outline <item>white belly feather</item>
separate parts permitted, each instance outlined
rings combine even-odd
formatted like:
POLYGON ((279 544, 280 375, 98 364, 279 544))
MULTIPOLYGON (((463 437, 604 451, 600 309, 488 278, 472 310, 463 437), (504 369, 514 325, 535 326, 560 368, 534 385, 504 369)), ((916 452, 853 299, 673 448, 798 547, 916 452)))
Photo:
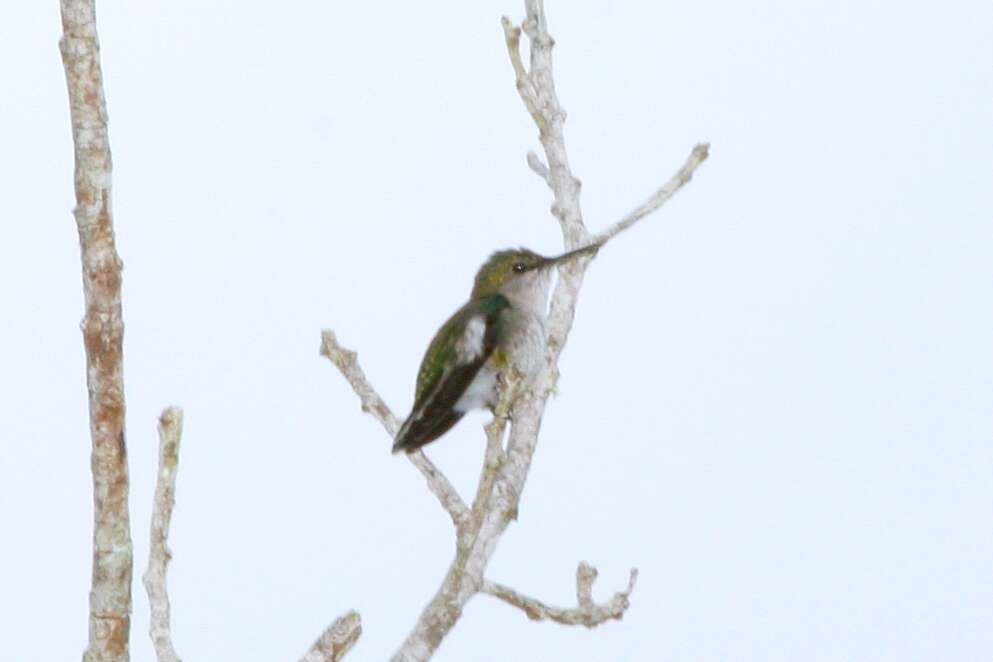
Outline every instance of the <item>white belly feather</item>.
POLYGON ((497 396, 497 374, 484 365, 454 406, 455 410, 464 413, 474 409, 492 408, 496 404, 497 396))
MULTIPOLYGON (((545 357, 546 341, 546 326, 544 314, 532 311, 522 311, 511 325, 506 341, 502 343, 500 348, 507 354, 517 370, 529 381, 534 379, 541 368, 545 357)), ((488 364, 482 367, 454 407, 458 411, 464 413, 474 409, 492 408, 496 405, 498 397, 498 375, 488 364)))

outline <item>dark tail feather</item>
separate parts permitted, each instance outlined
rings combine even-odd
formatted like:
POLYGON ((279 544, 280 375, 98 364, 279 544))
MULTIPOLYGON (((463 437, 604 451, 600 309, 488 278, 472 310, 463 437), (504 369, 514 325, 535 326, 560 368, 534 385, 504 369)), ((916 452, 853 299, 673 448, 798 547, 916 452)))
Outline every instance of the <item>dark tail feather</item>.
POLYGON ((401 451, 410 453, 441 436, 457 423, 464 414, 453 409, 449 409, 443 413, 430 417, 425 417, 412 421, 413 415, 404 423, 397 435, 392 450, 394 454, 401 451))

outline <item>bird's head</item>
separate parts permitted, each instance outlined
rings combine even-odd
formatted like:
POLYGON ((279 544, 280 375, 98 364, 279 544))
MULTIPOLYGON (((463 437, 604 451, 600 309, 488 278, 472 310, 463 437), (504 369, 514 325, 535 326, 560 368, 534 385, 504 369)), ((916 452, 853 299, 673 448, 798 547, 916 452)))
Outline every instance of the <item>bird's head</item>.
POLYGON ((594 253, 600 247, 595 245, 582 248, 553 257, 545 257, 525 248, 503 250, 493 253, 477 272, 472 292, 473 298, 498 294, 503 294, 513 300, 515 293, 529 297, 543 293, 547 296, 547 288, 550 281, 551 268, 564 263, 579 256, 594 253))

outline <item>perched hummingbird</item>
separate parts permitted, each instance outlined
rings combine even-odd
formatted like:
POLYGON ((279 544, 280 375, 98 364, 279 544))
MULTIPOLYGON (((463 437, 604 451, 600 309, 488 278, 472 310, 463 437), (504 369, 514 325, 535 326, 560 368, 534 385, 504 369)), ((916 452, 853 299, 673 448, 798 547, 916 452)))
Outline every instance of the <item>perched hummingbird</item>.
POLYGON ((498 399, 498 377, 503 369, 513 365, 528 381, 537 375, 545 356, 547 305, 552 268, 577 256, 595 252, 599 245, 583 247, 549 259, 524 248, 495 252, 477 272, 469 301, 451 316, 434 336, 422 360, 418 374, 412 411, 398 432, 392 450, 411 452, 440 437, 472 409, 494 408, 498 399))

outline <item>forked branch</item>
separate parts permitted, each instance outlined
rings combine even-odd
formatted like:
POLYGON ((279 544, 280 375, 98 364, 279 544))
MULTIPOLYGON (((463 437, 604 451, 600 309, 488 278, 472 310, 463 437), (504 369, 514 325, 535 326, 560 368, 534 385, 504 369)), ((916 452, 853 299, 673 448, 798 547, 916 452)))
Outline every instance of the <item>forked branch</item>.
MULTIPOLYGON (((428 660, 463 613, 464 604, 476 593, 486 592, 524 610, 530 617, 592 627, 624 615, 637 573, 633 570, 627 589, 601 605, 593 602, 591 593, 596 570, 586 564, 580 564, 577 574, 578 607, 569 609, 550 606, 502 585, 485 580, 484 571, 506 526, 517 516, 520 499, 532 461, 545 405, 558 377, 557 362, 572 325, 577 298, 590 257, 580 257, 561 267, 550 305, 546 365, 535 380, 517 393, 504 392, 493 422, 486 427, 487 449, 476 497, 470 512, 443 475, 424 458, 420 464, 416 454, 411 458, 428 480, 429 486, 449 512, 458 529, 456 555, 438 591, 420 615, 416 624, 392 660, 404 662, 428 660)), ((707 144, 698 145, 675 176, 632 213, 594 238, 586 229, 579 202, 581 185, 570 169, 564 138, 565 113, 557 100, 552 70, 552 48, 555 42, 548 33, 542 0, 525 0, 526 18, 520 28, 504 17, 502 22, 505 40, 519 95, 537 127, 545 159, 529 151, 527 165, 546 182, 553 194, 552 213, 559 221, 566 249, 603 244, 658 208, 690 180, 695 169, 708 156, 707 144), (522 33, 527 35, 530 46, 530 70, 525 65, 519 48, 522 33)), ((323 332, 322 353, 338 367, 358 395, 365 410, 381 420, 391 439, 400 425, 363 375, 354 353, 340 347, 331 331, 323 332)))
POLYGON ((485 581, 482 587, 482 591, 524 611, 528 618, 538 621, 549 620, 566 625, 581 625, 591 629, 612 619, 620 620, 629 606, 629 597, 634 588, 637 577, 637 569, 631 569, 628 586, 625 591, 615 593, 609 601, 597 605, 592 599, 592 586, 598 574, 596 568, 581 561, 577 569, 577 596, 578 606, 573 608, 563 608, 548 605, 496 582, 485 581))

